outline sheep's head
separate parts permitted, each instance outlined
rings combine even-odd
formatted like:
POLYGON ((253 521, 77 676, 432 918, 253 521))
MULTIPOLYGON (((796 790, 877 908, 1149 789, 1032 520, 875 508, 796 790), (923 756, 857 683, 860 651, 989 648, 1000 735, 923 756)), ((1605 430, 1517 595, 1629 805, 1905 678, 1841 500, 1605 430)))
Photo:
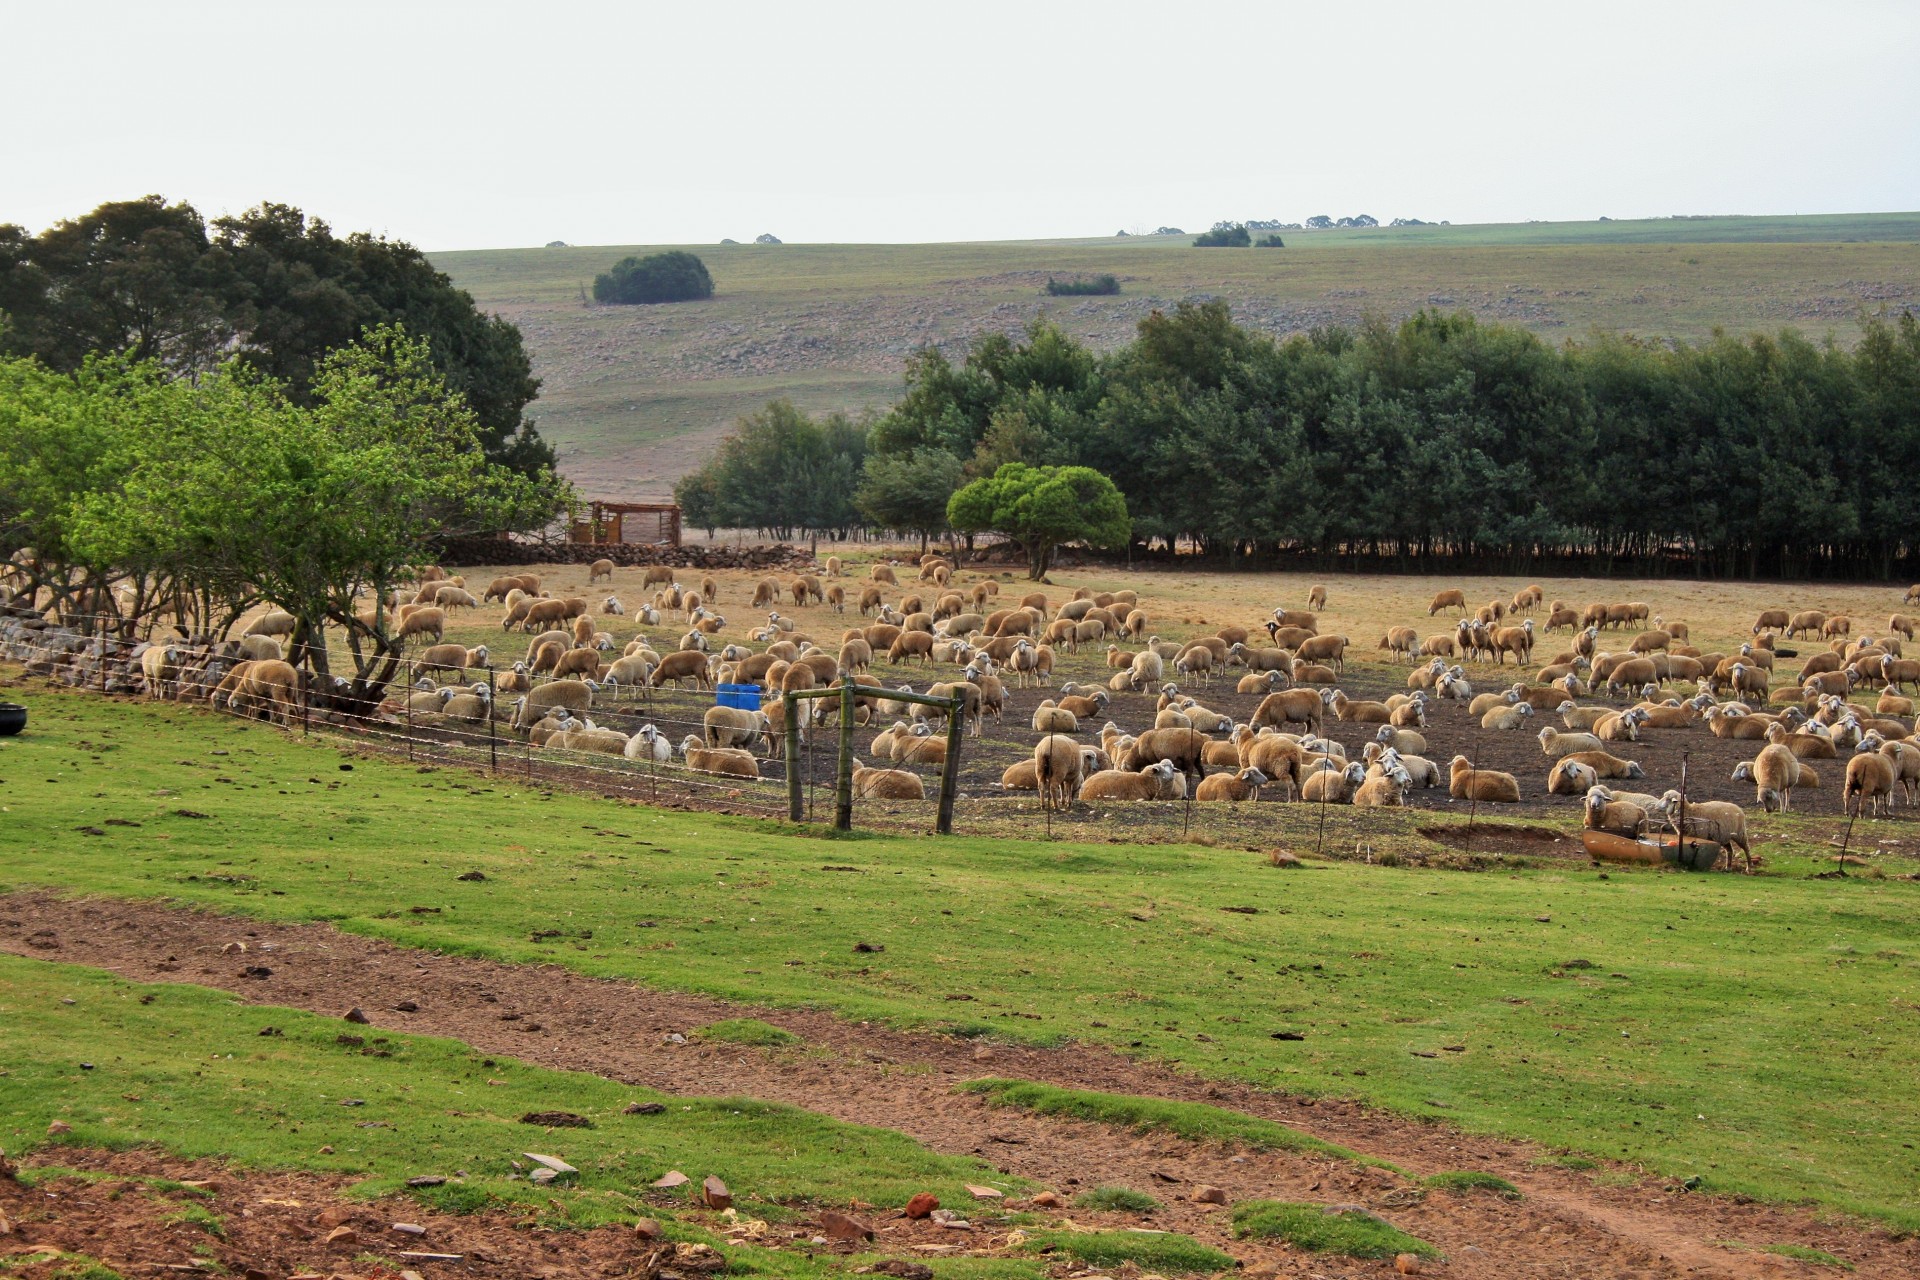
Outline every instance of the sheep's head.
POLYGON ((1751 762, 1739 762, 1734 768, 1731 775, 1731 781, 1751 781, 1753 777, 1751 762))

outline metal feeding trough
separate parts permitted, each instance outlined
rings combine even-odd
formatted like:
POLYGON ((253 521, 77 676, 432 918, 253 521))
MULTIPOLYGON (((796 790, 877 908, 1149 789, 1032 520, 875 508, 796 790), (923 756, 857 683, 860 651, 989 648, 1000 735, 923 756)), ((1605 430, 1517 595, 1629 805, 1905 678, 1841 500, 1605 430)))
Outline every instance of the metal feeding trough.
POLYGON ((1692 871, 1712 870, 1719 862, 1725 850, 1718 841, 1690 836, 1684 837, 1672 834, 1650 834, 1635 838, 1588 829, 1583 834, 1583 842, 1587 852, 1594 860, 1613 863, 1647 865, 1671 865, 1692 871))
POLYGON ((9 702, 0 702, 0 737, 15 736, 24 731, 28 718, 28 711, 25 706, 9 702))

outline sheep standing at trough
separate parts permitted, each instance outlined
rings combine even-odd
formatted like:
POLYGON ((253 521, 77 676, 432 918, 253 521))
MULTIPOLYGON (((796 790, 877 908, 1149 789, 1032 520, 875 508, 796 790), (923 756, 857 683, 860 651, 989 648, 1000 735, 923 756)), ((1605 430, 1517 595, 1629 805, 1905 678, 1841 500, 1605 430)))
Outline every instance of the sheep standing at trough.
POLYGON ((1669 789, 1660 798, 1661 811, 1671 829, 1684 837, 1710 840, 1723 846, 1730 869, 1734 850, 1738 848, 1744 856, 1748 871, 1752 869, 1752 852, 1744 812, 1738 805, 1727 802, 1711 801, 1686 802, 1683 807, 1681 793, 1669 789))

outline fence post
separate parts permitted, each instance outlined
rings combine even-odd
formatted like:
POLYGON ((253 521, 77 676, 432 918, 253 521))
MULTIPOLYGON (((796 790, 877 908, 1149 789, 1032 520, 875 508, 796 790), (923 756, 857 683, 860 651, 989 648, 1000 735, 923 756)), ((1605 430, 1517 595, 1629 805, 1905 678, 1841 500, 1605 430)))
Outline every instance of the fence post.
POLYGON ((493 667, 490 662, 486 669, 488 680, 488 696, 486 705, 489 745, 490 772, 497 776, 498 769, 497 754, 497 744, 494 708, 495 686, 495 675, 493 667))
POLYGON ((840 695, 840 717, 838 750, 836 770, 836 796, 835 829, 851 830, 853 801, 852 786, 852 765, 854 742, 854 687, 850 676, 842 676, 840 695))
POLYGON ((957 790, 961 747, 964 733, 965 701, 963 694, 957 693, 953 697, 946 740, 946 754, 942 769, 936 823, 936 834, 952 835, 953 813, 957 790))
POLYGON ((412 704, 414 695, 412 663, 408 661, 403 664, 405 723, 405 733, 408 762, 413 761, 412 704))
POLYGON ((803 819, 803 786, 800 771, 800 731, 801 701, 789 690, 781 695, 785 714, 786 756, 786 774, 789 820, 799 824, 803 819))

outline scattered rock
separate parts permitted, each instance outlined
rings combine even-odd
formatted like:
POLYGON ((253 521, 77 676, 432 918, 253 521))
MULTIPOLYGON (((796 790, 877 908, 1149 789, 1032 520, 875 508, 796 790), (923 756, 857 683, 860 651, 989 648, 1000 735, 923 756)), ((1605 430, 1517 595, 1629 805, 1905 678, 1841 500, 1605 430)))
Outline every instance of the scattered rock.
POLYGON ((546 1127, 593 1128, 593 1122, 586 1117, 563 1111, 528 1112, 520 1118, 520 1123, 546 1127))
POLYGON ((404 1000, 393 1006, 394 1011, 406 1013, 410 1013, 418 1011, 419 1006, 413 1000, 404 1000))
POLYGON ((661 1114, 666 1110, 662 1103, 646 1103, 634 1102, 623 1108, 623 1114, 638 1115, 650 1115, 661 1114))
POLYGON ((422 1226, 410 1223, 395 1223, 390 1226, 390 1231, 413 1236, 423 1236, 427 1230, 422 1226))
POLYGON ((819 1218, 820 1228, 829 1238, 854 1241, 871 1241, 875 1234, 872 1227, 850 1216, 833 1211, 824 1211, 819 1218))
POLYGON ((652 1187, 659 1189, 671 1189, 687 1184, 690 1180, 688 1176, 677 1170, 670 1170, 660 1178, 652 1183, 652 1187))
POLYGON ((350 1247, 358 1244, 358 1235, 351 1226, 342 1225, 335 1228, 329 1232, 324 1242, 330 1246, 350 1247))
POLYGON ((1539 915, 1533 918, 1536 922, 1547 923, 1551 921, 1551 915, 1539 915))
POLYGON ((105 836, 106 832, 102 828, 91 826, 82 826, 75 828, 75 831, 81 834, 85 834, 91 836, 105 836))
POLYGON ((724 1182, 716 1176, 708 1175, 702 1183, 702 1199, 708 1208, 716 1210, 724 1210, 732 1206, 732 1197, 730 1191, 724 1182))
POLYGON ((56 1136, 69 1134, 73 1131, 71 1125, 64 1121, 56 1120, 49 1124, 47 1131, 48 1136, 56 1136))
POLYGON ((656 1241, 661 1239, 664 1234, 663 1226, 657 1220, 650 1218, 639 1218, 634 1224, 634 1235, 650 1241, 656 1241))
POLYGON ((272 976, 273 970, 266 966, 249 966, 242 970, 241 976, 247 979, 264 980, 272 976))
POLYGON ((932 1280, 933 1272, 931 1268, 925 1265, 900 1259, 889 1259, 875 1265, 870 1269, 874 1273, 896 1277, 900 1280, 932 1280))
POLYGON ((243 1280, 272 1280, 269 1273, 257 1267, 249 1267, 243 1271, 243 1280))
POLYGON ((482 882, 488 879, 484 873, 476 870, 463 873, 457 877, 457 880, 464 882, 482 882))
POLYGON ((409 1178, 407 1182, 408 1187, 423 1188, 443 1185, 448 1181, 444 1176, 434 1175, 425 1175, 409 1178))
POLYGON ((350 1211, 342 1206, 334 1205, 322 1210, 316 1218, 316 1225, 327 1228, 338 1227, 348 1222, 350 1218, 350 1211))
POLYGON ((971 1223, 956 1211, 947 1209, 936 1209, 931 1212, 930 1218, 939 1227, 955 1230, 971 1230, 971 1223))
POLYGON ((1396 1272, 1405 1275, 1415 1275, 1420 1273, 1422 1269, 1421 1260, 1418 1255, 1407 1253, 1401 1253, 1395 1256, 1394 1265, 1396 1272))
POLYGON ((1150 1177, 1158 1181, 1170 1184, 1177 1184, 1183 1180, 1178 1176, 1161 1170, 1151 1170, 1150 1177))
POLYGON ((998 1200, 1004 1198, 1004 1193, 992 1187, 973 1184, 966 1184, 966 1190, 977 1199, 986 1200, 998 1200))
POLYGON ((1212 1186, 1203 1186, 1195 1192, 1192 1198, 1195 1202, 1218 1205, 1225 1205, 1230 1202, 1224 1189, 1212 1186))
POLYGON ((903 1211, 905 1217, 916 1220, 928 1218, 932 1211, 940 1207, 938 1199, 930 1193, 923 1192, 915 1195, 908 1201, 903 1211))
POLYGON ((852 950, 856 953, 876 953, 885 952, 885 944, 876 944, 860 941, 855 944, 852 950))
POLYGON ((1032 1197, 1031 1203, 1036 1206, 1054 1208, 1061 1207, 1065 1204, 1063 1198, 1051 1191, 1043 1191, 1032 1197))
POLYGON ((369 1024, 370 1020, 359 1007, 355 1006, 344 1015, 344 1020, 352 1023, 365 1025, 369 1024))
POLYGON ((996 1056, 993 1050, 988 1045, 976 1045, 971 1054, 974 1061, 992 1061, 996 1056))
POLYGON ((523 1152, 524 1157, 542 1166, 558 1175, 578 1174, 578 1169, 558 1157, 529 1152, 523 1152))

